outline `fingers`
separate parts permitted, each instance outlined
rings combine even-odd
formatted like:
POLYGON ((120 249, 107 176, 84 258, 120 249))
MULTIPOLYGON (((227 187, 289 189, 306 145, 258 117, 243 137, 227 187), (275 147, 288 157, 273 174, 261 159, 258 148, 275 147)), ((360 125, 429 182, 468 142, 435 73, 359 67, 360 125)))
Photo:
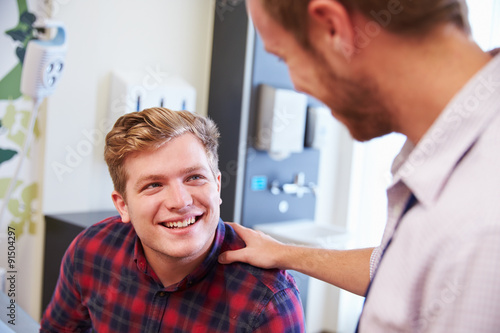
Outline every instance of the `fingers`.
POLYGON ((246 247, 241 249, 225 252, 220 255, 218 259, 220 264, 229 264, 237 261, 246 263, 263 268, 274 268, 276 264, 275 256, 280 248, 283 244, 262 232, 245 227, 235 223, 229 223, 225 222, 233 228, 246 245, 246 247))
POLYGON ((241 256, 241 252, 244 250, 242 249, 239 250, 227 251, 219 255, 218 259, 219 263, 224 264, 229 264, 238 261, 242 261, 242 260, 244 256, 241 256))
POLYGON ((232 222, 227 222, 225 223, 229 224, 242 239, 247 245, 248 237, 246 236, 251 234, 255 230, 242 226, 239 224, 232 222))
MULTIPOLYGON (((224 264, 229 264, 238 261, 244 261, 244 247, 243 249, 237 250, 227 251, 219 255, 218 259, 219 263, 224 264)), ((249 230, 248 228, 244 227, 239 224, 232 222, 224 222, 229 225, 230 225, 241 238, 246 244, 246 242, 244 237, 244 233, 249 230)))

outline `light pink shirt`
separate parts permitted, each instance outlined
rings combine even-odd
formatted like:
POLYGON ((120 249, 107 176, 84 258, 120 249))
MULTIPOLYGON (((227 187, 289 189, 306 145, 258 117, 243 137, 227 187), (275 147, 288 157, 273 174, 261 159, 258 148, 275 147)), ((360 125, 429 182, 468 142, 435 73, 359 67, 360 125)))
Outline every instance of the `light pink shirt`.
POLYGON ((360 332, 500 332, 500 55, 497 55, 457 94, 416 147, 407 142, 393 164, 394 183, 388 190, 388 220, 380 247, 373 251, 371 269, 372 273, 377 269, 360 323, 360 332), (419 201, 404 217, 394 232, 411 191, 419 201), (394 233, 392 241, 381 262, 381 252, 394 233))

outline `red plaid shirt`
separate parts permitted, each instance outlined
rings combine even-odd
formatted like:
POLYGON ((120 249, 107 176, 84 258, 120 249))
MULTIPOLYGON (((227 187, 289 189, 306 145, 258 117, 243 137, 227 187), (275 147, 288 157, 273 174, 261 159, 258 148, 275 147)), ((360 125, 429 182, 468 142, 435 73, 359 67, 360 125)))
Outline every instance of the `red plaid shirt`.
POLYGON ((244 247, 244 244, 231 227, 219 221, 214 244, 202 265, 175 285, 164 287, 146 260, 142 246, 131 224, 122 222, 118 216, 105 220, 85 230, 72 242, 63 259, 60 275, 53 298, 45 312, 41 322, 41 332, 86 332, 92 328, 98 332, 115 333, 132 332, 264 332, 268 333, 291 332, 304 332, 303 312, 297 288, 292 277, 284 271, 260 269, 243 263, 222 265, 217 262, 218 255, 225 251, 244 247))

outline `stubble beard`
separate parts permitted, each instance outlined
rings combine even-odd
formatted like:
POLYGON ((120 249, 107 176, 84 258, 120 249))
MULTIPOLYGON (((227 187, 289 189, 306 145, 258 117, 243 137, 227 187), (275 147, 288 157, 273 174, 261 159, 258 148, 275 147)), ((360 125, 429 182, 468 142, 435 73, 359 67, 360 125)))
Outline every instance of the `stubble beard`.
POLYGON ((394 120, 391 115, 391 111, 388 105, 389 101, 384 99, 381 95, 376 82, 372 78, 361 75, 355 78, 347 78, 337 75, 328 65, 325 59, 319 54, 315 52, 318 63, 317 70, 317 74, 320 79, 322 84, 327 88, 330 93, 323 101, 331 110, 333 116, 347 127, 352 137, 358 141, 366 141, 394 132, 394 120))

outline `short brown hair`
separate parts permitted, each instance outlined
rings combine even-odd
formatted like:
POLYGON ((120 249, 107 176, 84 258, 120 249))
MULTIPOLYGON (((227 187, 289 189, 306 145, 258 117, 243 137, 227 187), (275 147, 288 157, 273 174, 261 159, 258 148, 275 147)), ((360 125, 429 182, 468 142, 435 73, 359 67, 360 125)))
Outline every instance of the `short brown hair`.
POLYGON ((139 112, 134 112, 123 115, 117 120, 112 129, 107 135, 106 139, 104 155, 115 190, 125 197, 126 182, 128 178, 124 165, 125 159, 133 153, 157 149, 166 142, 185 133, 192 133, 198 138, 204 147, 212 173, 216 178, 218 171, 218 144, 219 132, 214 122, 208 118, 186 111, 173 111, 166 108, 150 108, 139 112))
MULTIPOLYGON (((399 7, 400 12, 396 14, 391 15, 390 22, 383 27, 390 32, 405 34, 421 35, 429 32, 432 28, 441 23, 448 22, 454 23, 458 27, 467 32, 469 28, 467 14, 467 7, 464 0, 336 0, 344 6, 348 12, 356 11, 368 18, 372 18, 375 22, 378 15, 384 11, 387 13, 389 8, 399 7)), ((300 44, 306 47, 310 47, 310 44, 307 33, 308 29, 308 7, 310 0, 260 0, 267 13, 287 30, 293 33, 300 44)))

